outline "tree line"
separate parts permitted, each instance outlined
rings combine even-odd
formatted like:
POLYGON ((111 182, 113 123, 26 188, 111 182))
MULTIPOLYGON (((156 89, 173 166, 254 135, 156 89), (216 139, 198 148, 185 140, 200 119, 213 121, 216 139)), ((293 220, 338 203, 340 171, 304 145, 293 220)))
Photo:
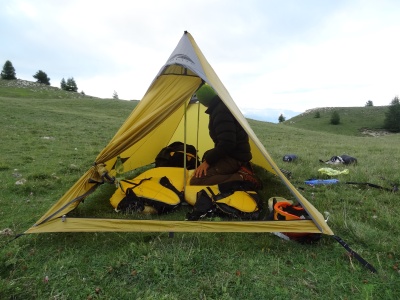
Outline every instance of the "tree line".
MULTIPOLYGON (((7 80, 13 80, 17 79, 16 76, 16 72, 14 67, 11 62, 12 61, 7 60, 4 65, 1 74, 1 78, 7 80)), ((65 80, 63 77, 60 83, 60 86, 62 90, 75 92, 79 91, 76 83, 73 77, 72 77, 65 80)), ((45 84, 46 85, 50 85, 50 79, 44 71, 40 70, 33 75, 33 78, 35 78, 37 83, 45 84)))

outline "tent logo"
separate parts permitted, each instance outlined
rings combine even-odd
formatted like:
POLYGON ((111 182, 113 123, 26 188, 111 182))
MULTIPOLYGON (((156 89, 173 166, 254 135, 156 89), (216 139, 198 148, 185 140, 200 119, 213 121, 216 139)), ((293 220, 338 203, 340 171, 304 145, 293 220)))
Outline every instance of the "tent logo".
POLYGON ((189 62, 193 65, 195 64, 193 60, 188 56, 183 54, 177 54, 170 58, 168 62, 169 63, 170 63, 174 61, 177 62, 189 62))

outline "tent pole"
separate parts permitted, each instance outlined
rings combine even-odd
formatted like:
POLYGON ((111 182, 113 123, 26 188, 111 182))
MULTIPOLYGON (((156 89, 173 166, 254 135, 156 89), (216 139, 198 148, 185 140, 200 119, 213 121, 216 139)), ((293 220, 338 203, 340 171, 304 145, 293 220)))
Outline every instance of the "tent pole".
POLYGON ((198 160, 199 161, 198 157, 199 141, 199 126, 200 110, 200 104, 201 103, 197 102, 198 111, 197 120, 197 125, 196 142, 196 163, 195 161, 196 168, 198 167, 197 164, 198 160))
POLYGON ((186 152, 187 150, 186 146, 187 140, 187 109, 188 105, 186 105, 186 101, 183 106, 184 110, 184 193, 186 189, 187 174, 186 170, 187 170, 186 152))

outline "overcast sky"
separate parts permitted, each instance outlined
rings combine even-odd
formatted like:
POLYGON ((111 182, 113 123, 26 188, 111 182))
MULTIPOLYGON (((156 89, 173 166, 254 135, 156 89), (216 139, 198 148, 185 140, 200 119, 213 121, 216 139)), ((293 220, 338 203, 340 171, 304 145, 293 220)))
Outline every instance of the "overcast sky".
POLYGON ((7 60, 11 60, 19 79, 34 81, 33 76, 39 69, 47 73, 52 86, 60 87, 60 79, 74 77, 79 90, 93 96, 111 98, 115 90, 120 99, 140 100, 159 70, 175 48, 185 30, 190 32, 205 56, 241 110, 248 114, 255 110, 264 114, 290 111, 301 112, 311 108, 335 106, 364 106, 368 100, 372 100, 374 105, 389 105, 392 99, 400 94, 400 0, 353 1, 331 0, 220 0, 149 0, 143 1, 103 0, 0 0, 0 65, 7 60))

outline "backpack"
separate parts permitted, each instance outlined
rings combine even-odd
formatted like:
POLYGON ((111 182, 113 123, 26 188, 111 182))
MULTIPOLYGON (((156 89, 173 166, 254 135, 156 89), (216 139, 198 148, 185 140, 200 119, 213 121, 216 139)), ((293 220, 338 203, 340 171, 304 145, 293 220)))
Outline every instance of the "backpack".
POLYGON ((354 164, 358 163, 357 162, 357 159, 354 157, 347 155, 344 154, 340 156, 333 156, 328 160, 326 161, 320 160, 320 162, 323 162, 327 164, 343 164, 347 165, 355 163, 354 164))
MULTIPOLYGON (((184 156, 185 146, 183 142, 176 141, 161 150, 158 154, 155 159, 155 167, 177 167, 184 168, 184 156)), ((192 145, 186 144, 186 168, 189 170, 194 169, 200 164, 197 156, 197 152, 196 148, 192 145)))
POLYGON ((185 199, 189 204, 193 205, 193 210, 187 214, 187 220, 198 220, 205 217, 210 217, 214 215, 229 216, 227 217, 251 220, 258 220, 262 209, 262 202, 257 192, 252 190, 250 186, 248 186, 246 182, 239 181, 235 182, 229 182, 211 186, 187 186, 185 192, 185 199))
MULTIPOLYGON (((298 204, 293 204, 293 202, 280 197, 271 197, 268 202, 270 213, 267 219, 270 220, 277 220, 281 221, 288 220, 300 220, 302 219, 307 220, 311 219, 308 214, 302 206, 298 204)), ((277 233, 278 236, 284 239, 291 240, 304 244, 309 244, 318 241, 321 237, 321 233, 297 233, 283 232, 281 233, 277 233)))
POLYGON ((129 180, 120 180, 118 188, 110 199, 111 205, 118 211, 134 211, 144 213, 161 214, 170 212, 179 207, 184 200, 183 195, 184 169, 174 167, 170 168, 166 167, 161 167, 148 170, 134 178, 129 180))
POLYGON ((283 156, 283 161, 286 162, 291 162, 297 159, 298 158, 297 155, 293 154, 288 154, 283 156))

